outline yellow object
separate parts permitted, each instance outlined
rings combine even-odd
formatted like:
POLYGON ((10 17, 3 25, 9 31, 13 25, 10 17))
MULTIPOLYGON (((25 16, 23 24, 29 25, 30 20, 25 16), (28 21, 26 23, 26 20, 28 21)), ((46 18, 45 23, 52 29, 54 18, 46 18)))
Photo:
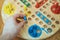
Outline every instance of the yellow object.
POLYGON ((24 4, 24 11, 27 11, 27 8, 24 4))
POLYGON ((27 17, 28 16, 30 15, 27 10, 28 10, 26 5, 24 5, 24 11, 27 17))
POLYGON ((22 19, 18 18, 16 19, 19 21, 24 21, 22 19))
POLYGON ((13 15, 16 9, 16 8, 13 4, 9 3, 8 4, 4 6, 4 13, 9 15, 13 15))

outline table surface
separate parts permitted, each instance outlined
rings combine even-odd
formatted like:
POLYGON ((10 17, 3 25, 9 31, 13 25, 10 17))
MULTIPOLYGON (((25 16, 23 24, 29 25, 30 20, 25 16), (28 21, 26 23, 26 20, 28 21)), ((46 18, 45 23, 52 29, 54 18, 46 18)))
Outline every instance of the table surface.
MULTIPOLYGON (((2 34, 3 26, 4 26, 1 15, 1 11, 2 5, 4 1, 5 0, 0 0, 0 36, 2 34)), ((46 40, 60 40, 60 29, 57 33, 49 38, 45 39, 46 40)), ((17 37, 15 38, 13 39, 16 40, 20 40, 18 39, 23 40, 25 40, 17 37)))

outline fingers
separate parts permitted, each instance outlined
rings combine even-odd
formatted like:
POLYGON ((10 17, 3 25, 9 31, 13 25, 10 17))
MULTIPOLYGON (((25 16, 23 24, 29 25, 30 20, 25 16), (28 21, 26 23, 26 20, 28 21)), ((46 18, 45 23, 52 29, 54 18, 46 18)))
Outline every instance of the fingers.
POLYGON ((17 14, 15 15, 14 16, 15 24, 18 26, 22 27, 22 25, 23 27, 25 23, 24 18, 25 15, 23 14, 17 14))
POLYGON ((25 23, 25 21, 23 21, 18 24, 19 27, 23 27, 25 23))

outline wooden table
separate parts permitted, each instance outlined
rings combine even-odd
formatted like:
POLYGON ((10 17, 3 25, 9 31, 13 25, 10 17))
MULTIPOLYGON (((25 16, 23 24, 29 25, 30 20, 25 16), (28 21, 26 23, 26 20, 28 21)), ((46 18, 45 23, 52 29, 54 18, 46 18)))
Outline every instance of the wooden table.
POLYGON ((0 35, 1 35, 3 27, 3 23, 1 15, 1 8, 4 1, 5 0, 0 0, 0 35))
MULTIPOLYGON (((3 28, 4 25, 2 20, 1 13, 2 3, 3 5, 4 0, 0 0, 0 35, 1 35, 3 28)), ((56 34, 49 38, 45 39, 46 40, 60 40, 60 29, 56 34)), ((13 39, 15 40, 25 40, 17 37, 15 38, 13 39)))

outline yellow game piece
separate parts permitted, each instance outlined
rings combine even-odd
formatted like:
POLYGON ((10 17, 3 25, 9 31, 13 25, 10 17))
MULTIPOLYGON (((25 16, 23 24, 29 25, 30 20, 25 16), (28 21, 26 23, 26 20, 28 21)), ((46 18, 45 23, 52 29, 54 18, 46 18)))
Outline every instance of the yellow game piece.
POLYGON ((24 21, 22 19, 18 18, 16 19, 19 21, 24 21))
POLYGON ((8 4, 4 6, 4 13, 9 15, 13 15, 16 9, 16 8, 13 4, 9 3, 8 4))

